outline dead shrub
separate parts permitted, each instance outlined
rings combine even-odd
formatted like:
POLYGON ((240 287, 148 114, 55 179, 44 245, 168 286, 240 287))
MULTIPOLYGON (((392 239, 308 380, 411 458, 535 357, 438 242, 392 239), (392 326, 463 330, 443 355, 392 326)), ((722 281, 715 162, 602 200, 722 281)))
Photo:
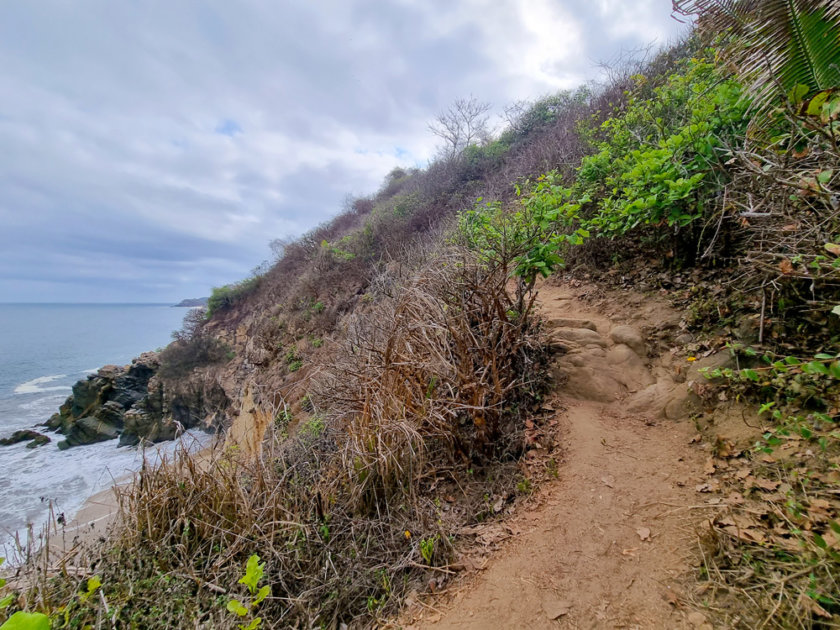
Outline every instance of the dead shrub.
POLYGON ((438 469, 520 453, 524 416, 541 386, 541 347, 531 311, 517 312, 518 298, 510 290, 502 266, 482 266, 467 252, 453 249, 442 253, 371 312, 354 318, 341 352, 326 366, 314 392, 347 436, 341 453, 348 492, 362 511, 378 509, 394 495, 412 495, 420 479, 438 469))

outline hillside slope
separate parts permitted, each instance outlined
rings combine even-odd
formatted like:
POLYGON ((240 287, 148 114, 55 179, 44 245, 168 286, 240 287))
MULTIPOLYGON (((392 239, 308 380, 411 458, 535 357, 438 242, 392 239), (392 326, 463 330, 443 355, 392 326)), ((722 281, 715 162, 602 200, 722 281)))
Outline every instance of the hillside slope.
MULTIPOLYGON (((166 350, 137 410, 163 434, 180 424, 215 426, 225 438, 199 461, 182 453, 166 466, 146 469, 119 496, 120 514, 108 539, 54 567, 41 556, 31 555, 26 574, 33 584, 16 602, 82 626, 108 619, 128 627, 370 627, 386 624, 410 601, 421 602, 422 620, 484 547, 515 538, 438 621, 448 627, 525 623, 656 627, 710 623, 734 627, 832 627, 840 617, 837 576, 840 565, 840 351, 840 149, 840 92, 816 84, 777 94, 758 119, 740 69, 694 38, 625 71, 603 89, 565 92, 537 101, 498 137, 416 170, 394 169, 376 195, 351 202, 344 213, 288 245, 272 269, 212 293, 206 316, 193 316, 166 350), (103 585, 100 599, 78 595, 91 587, 92 570, 103 585), (565 294, 540 278, 553 276, 569 282, 565 294)), ((828 33, 833 13, 817 13, 809 23, 828 33)), ((797 3, 800 12, 819 11, 816 3, 797 3)))

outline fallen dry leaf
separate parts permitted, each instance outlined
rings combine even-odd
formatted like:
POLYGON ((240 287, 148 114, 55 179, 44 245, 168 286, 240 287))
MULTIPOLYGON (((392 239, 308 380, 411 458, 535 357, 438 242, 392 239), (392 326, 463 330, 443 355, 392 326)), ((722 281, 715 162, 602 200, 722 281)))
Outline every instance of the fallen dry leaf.
POLYGON ((772 491, 776 490, 780 486, 780 482, 762 478, 755 478, 752 483, 752 486, 759 488, 766 491, 772 491))
POLYGON ((731 492, 727 497, 727 502, 731 505, 739 505, 743 504, 745 500, 743 494, 736 492, 731 492))
POLYGON ((766 538, 761 530, 755 529, 741 529, 733 525, 722 527, 721 530, 734 537, 747 542, 753 542, 762 543, 766 542, 766 538))
POLYGON ((791 275, 794 271, 792 262, 788 259, 784 257, 779 264, 779 268, 782 273, 786 275, 791 275))

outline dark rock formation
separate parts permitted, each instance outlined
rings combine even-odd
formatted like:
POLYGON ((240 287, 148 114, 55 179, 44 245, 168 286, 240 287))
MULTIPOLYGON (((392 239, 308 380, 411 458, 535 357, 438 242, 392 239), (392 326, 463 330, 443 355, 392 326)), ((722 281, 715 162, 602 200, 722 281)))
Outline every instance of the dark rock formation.
POLYGON ((34 448, 48 443, 52 440, 47 436, 32 430, 17 430, 9 438, 0 438, 0 446, 6 446, 26 441, 30 441, 26 448, 34 448))
POLYGON ((73 385, 72 394, 45 425, 65 435, 65 439, 57 444, 62 450, 74 446, 119 438, 119 446, 136 445, 142 441, 155 442, 173 439, 183 430, 200 425, 206 418, 227 407, 229 401, 223 389, 217 384, 193 383, 189 378, 165 384, 159 377, 160 359, 159 354, 149 352, 134 359, 131 365, 124 367, 109 365, 73 385))
POLYGON ((113 439, 119 436, 124 429, 126 413, 147 396, 149 382, 159 368, 159 361, 156 353, 146 353, 133 360, 131 365, 124 367, 111 365, 101 368, 97 373, 77 382, 72 389, 72 394, 60 408, 59 413, 53 415, 46 425, 64 434, 67 438, 58 445, 62 449, 78 445, 113 439))

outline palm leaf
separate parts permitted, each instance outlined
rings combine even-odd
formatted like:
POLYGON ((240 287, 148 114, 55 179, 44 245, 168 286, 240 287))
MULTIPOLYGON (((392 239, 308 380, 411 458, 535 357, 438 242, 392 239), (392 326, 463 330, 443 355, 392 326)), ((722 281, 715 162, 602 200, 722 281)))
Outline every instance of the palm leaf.
POLYGON ((698 17, 698 27, 701 32, 715 36, 721 36, 723 57, 732 63, 747 86, 755 107, 761 110, 769 108, 781 93, 786 94, 793 88, 800 85, 807 86, 809 93, 840 86, 840 2, 836 0, 673 0, 675 14, 698 17))

